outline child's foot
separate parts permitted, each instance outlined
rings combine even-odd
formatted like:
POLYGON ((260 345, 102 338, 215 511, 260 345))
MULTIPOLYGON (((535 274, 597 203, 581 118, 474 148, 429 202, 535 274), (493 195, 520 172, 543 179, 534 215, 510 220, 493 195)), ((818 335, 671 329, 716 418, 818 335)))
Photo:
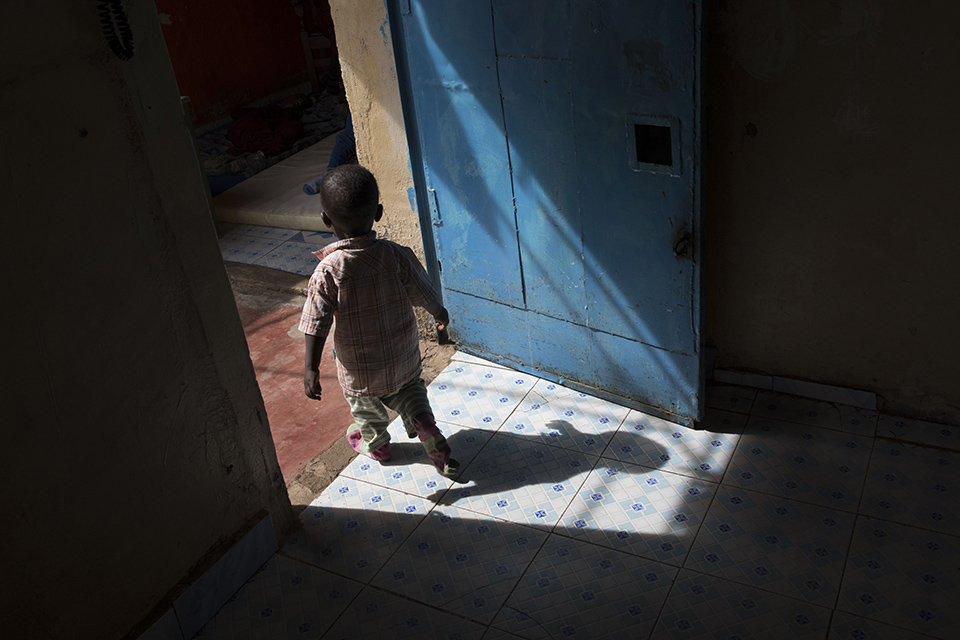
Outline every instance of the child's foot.
POLYGON ((362 436, 359 430, 355 430, 347 435, 348 441, 351 446, 356 452, 369 457, 377 461, 382 462, 389 461, 391 457, 391 453, 390 442, 371 452, 364 454, 362 444, 362 436))
MULTIPOLYGON (((413 419, 413 426, 431 461, 440 473, 446 475, 448 467, 452 463, 457 464, 450 458, 451 450, 445 438, 436 426, 434 416, 429 413, 421 413, 413 419)), ((459 464, 455 468, 459 470, 459 464)))
POLYGON ((450 458, 444 467, 442 471, 442 475, 449 478, 454 479, 458 477, 460 472, 460 466, 459 462, 452 458, 450 458))

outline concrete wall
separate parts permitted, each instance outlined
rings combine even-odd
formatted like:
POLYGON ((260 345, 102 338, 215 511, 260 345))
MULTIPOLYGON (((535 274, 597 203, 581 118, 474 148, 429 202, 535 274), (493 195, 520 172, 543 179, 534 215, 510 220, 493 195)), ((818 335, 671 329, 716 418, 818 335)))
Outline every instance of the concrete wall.
MULTIPOLYGON (((413 186, 391 35, 384 0, 330 0, 346 94, 353 117, 359 163, 371 170, 378 180, 385 217, 376 227, 380 236, 412 248, 420 260, 424 262, 423 245, 415 204, 412 200, 413 186)), ((427 313, 417 308, 421 339, 430 340, 436 337, 427 313)))
POLYGON ((379 230, 391 240, 414 248, 422 260, 422 243, 418 220, 408 193, 413 187, 409 164, 408 149, 394 59, 393 46, 383 0, 332 0, 330 4, 338 39, 338 46, 347 98, 353 115, 359 162, 372 171, 377 178, 385 211, 379 230))
MULTIPOLYGON (((877 391, 890 411, 960 422, 960 302, 956 247, 960 234, 954 190, 960 127, 956 78, 960 76, 959 5, 943 0, 920 4, 881 0, 846 0, 812 3, 799 0, 714 0, 709 3, 707 61, 708 146, 705 165, 705 340, 717 350, 717 365, 877 391)), ((401 242, 419 243, 416 218, 406 201, 410 180, 386 14, 382 0, 335 0, 332 4, 349 100, 355 110, 361 159, 379 176, 389 224, 401 242)))
POLYGON ((0 467, 0 577, 0 638, 119 638, 143 619, 212 549, 225 547, 256 516, 270 512, 278 531, 292 526, 291 512, 250 359, 221 258, 193 146, 153 3, 126 3, 136 38, 136 55, 127 63, 114 58, 101 34, 94 3, 55 0, 40 11, 26 3, 3 3, 0 22, 13 27, 0 42, 0 138, 6 143, 0 159, 3 193, 6 340, 2 463, 0 467))
POLYGON ((960 422, 960 313, 958 252, 960 218, 955 188, 960 140, 960 96, 955 83, 960 74, 960 5, 944 0, 910 4, 891 0, 843 0, 828 3, 779 0, 720 0, 711 3, 708 79, 708 147, 706 173, 706 338, 717 350, 717 364, 877 391, 885 397, 888 409, 960 422))

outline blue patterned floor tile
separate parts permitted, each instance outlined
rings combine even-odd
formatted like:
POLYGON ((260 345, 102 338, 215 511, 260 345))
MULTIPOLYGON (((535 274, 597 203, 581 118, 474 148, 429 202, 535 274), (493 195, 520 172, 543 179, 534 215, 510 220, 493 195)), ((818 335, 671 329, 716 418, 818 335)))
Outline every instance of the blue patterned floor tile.
POLYGON ((797 397, 771 391, 758 391, 750 415, 764 417, 831 429, 859 435, 871 436, 875 434, 879 414, 877 411, 823 401, 797 397))
POLYGON ((939 638, 954 639, 960 636, 960 615, 957 608, 960 603, 960 539, 930 531, 860 516, 858 520, 850 550, 837 608, 857 615, 939 638))
POLYGON ((739 439, 739 433, 747 419, 747 415, 716 410, 709 410, 701 429, 691 429, 636 411, 631 411, 604 454, 605 457, 717 482, 722 478, 739 439))
POLYGON ((681 567, 691 547, 717 486, 698 479, 615 461, 601 460, 561 518, 557 533, 681 567))
POLYGON ((373 587, 366 587, 344 612, 325 635, 323 640, 369 640, 373 639, 450 640, 481 640, 486 629, 481 625, 373 587))
POLYGON ((432 513, 410 536, 371 583, 376 586, 485 624, 491 621, 548 536, 545 532, 521 525, 481 517, 474 513, 448 505, 436 506, 432 513))
POLYGON ((543 444, 536 438, 531 437, 529 441, 497 432, 478 455, 462 472, 457 484, 443 496, 441 502, 459 506, 478 513, 518 523, 541 527, 553 527, 576 494, 598 459, 594 456, 543 444))
POLYGON ((495 432, 477 428, 465 427, 466 426, 438 422, 437 425, 447 440, 452 452, 451 457, 460 463, 462 469, 471 463, 476 456, 492 437, 495 432))
POLYGON ((873 439, 848 433, 753 416, 745 428, 723 481, 724 485, 740 487, 854 512, 859 504, 869 463, 873 439))
POLYGON ((558 384, 542 379, 537 381, 534 387, 500 429, 501 432, 522 437, 535 436, 546 444, 597 455, 601 454, 627 415, 630 409, 564 387, 558 384))
POLYGON ((322 249, 322 245, 299 242, 287 241, 272 249, 256 260, 255 264, 307 276, 311 276, 319 263, 319 259, 313 253, 322 249))
POLYGON ((657 640, 748 639, 823 639, 826 635, 830 619, 830 609, 708 575, 682 569, 665 604, 652 637, 657 640))
POLYGON ((960 483, 957 478, 960 471, 960 454, 931 448, 893 442, 877 439, 868 472, 860 513, 913 526, 930 529, 951 535, 960 536, 960 483))
POLYGON ((591 640, 603 638, 646 638, 652 629, 678 569, 610 549, 555 535, 551 535, 492 625, 526 638, 550 640, 556 638, 591 640))
POLYGON ((932 637, 844 612, 839 610, 834 610, 828 640, 924 640, 932 637))
POLYGON ((746 424, 748 419, 748 415, 743 413, 707 407, 702 419, 696 426, 697 431, 707 432, 734 436, 742 433, 743 428, 746 424))
POLYGON ((881 414, 877 429, 878 436, 960 451, 960 428, 952 426, 914 419, 909 419, 881 414))
POLYGON ((331 243, 338 241, 338 240, 334 233, 330 231, 319 231, 305 230, 301 232, 302 242, 317 244, 324 246, 331 243))
POLYGON ((270 640, 290 638, 319 639, 334 621, 360 592, 363 587, 360 583, 282 556, 274 556, 249 580, 195 637, 214 640, 270 640))
MULTIPOLYGON (((436 501, 452 485, 452 481, 439 473, 433 465, 417 438, 412 439, 407 436, 401 418, 397 418, 387 428, 391 436, 391 448, 392 456, 390 461, 381 463, 364 456, 358 456, 342 471, 341 475, 392 489, 409 493, 436 501)), ((442 434, 453 436, 453 431, 448 424, 436 423, 442 434)), ((469 457, 465 450, 462 455, 469 457)), ((453 454, 456 459, 460 454, 453 454)))
POLYGON ((254 225, 239 225, 229 231, 228 236, 240 236, 264 239, 275 240, 280 242, 288 240, 299 232, 294 229, 279 228, 254 225))
POLYGON ((428 501, 418 497, 341 476, 332 482, 300 515, 301 528, 281 550, 282 554, 334 572, 345 574, 363 582, 369 581, 429 512, 433 505, 428 501))
POLYGON ((281 244, 283 241, 266 238, 261 238, 238 235, 228 235, 220 239, 221 254, 224 260, 241 263, 252 264, 281 244))
POLYGON ((832 607, 838 593, 846 554, 855 519, 853 514, 824 507, 780 498, 761 493, 721 486, 708 511, 684 567, 807 601, 821 606, 832 607))
POLYGON ((706 407, 711 408, 741 413, 749 413, 758 391, 754 388, 715 383, 708 383, 706 389, 706 407))
POLYGON ((536 383, 537 378, 508 369, 454 361, 436 377, 429 386, 430 401, 434 409, 437 420, 470 427, 497 430, 503 422, 516 408, 536 383))

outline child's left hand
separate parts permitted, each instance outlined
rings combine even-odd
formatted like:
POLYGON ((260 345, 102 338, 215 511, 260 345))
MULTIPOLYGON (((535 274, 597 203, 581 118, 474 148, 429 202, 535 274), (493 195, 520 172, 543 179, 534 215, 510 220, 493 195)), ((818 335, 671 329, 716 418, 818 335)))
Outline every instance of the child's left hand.
POLYGON ((436 326, 438 332, 442 332, 446 330, 446 328, 449 323, 449 315, 447 310, 444 307, 439 314, 434 317, 435 322, 436 326))
POLYGON ((306 396, 312 399, 321 400, 322 389, 319 380, 319 371, 306 370, 304 377, 304 387, 306 396))

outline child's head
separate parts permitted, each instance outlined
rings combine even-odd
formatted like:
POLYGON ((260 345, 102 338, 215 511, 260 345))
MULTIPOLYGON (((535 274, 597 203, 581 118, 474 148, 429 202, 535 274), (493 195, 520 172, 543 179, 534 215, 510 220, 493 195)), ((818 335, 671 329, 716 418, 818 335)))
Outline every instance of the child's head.
POLYGON ((364 235, 370 232, 375 221, 379 220, 382 214, 382 207, 379 202, 379 190, 375 179, 371 172, 359 165, 342 165, 329 170, 320 183, 319 191, 324 221, 340 239, 364 235))

